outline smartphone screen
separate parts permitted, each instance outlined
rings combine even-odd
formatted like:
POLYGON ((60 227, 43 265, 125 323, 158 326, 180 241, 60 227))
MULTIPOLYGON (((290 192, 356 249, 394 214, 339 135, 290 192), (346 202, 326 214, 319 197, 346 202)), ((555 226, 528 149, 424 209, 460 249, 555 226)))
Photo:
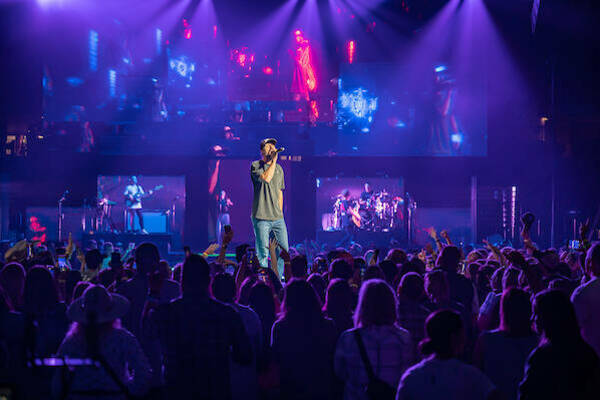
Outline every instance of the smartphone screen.
POLYGON ((579 240, 570 240, 569 243, 569 249, 574 250, 579 250, 581 244, 579 240))
POLYGON ((61 269, 63 269, 67 267, 67 265, 65 256, 58 256, 58 267, 61 269))

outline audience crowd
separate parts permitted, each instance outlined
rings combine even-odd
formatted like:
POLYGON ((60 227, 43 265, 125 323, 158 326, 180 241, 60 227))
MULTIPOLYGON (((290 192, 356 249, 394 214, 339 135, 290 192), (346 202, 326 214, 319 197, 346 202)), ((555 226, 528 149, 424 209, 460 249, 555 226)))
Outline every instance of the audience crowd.
MULTIPOLYGON (((7 251, 0 267, 0 397, 14 399, 346 399, 466 399, 600 399, 600 245, 582 241, 582 249, 538 249, 530 239, 527 224, 521 232, 523 248, 498 247, 486 242, 483 248, 456 247, 446 233, 429 232, 434 243, 420 250, 362 248, 357 242, 346 248, 328 249, 306 241, 284 252, 273 240, 270 244, 271 268, 259 268, 254 250, 246 244, 235 247, 236 260, 225 257, 233 238, 233 230, 225 232, 221 246, 212 245, 202 254, 189 253, 181 263, 171 267, 151 242, 125 248, 109 243, 89 243, 82 250, 70 239, 63 247, 20 241, 7 251), (276 253, 285 261, 284 276, 278 276, 276 253)), ((587 226, 579 233, 585 239, 587 226)))

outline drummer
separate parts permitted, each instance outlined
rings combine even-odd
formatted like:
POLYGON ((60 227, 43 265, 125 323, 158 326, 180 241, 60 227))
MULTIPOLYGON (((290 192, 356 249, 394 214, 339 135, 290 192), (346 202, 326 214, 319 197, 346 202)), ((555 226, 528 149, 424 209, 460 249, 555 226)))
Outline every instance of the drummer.
POLYGON ((369 182, 364 183, 364 189, 360 196, 360 204, 364 204, 368 203, 371 199, 374 193, 372 188, 369 182))

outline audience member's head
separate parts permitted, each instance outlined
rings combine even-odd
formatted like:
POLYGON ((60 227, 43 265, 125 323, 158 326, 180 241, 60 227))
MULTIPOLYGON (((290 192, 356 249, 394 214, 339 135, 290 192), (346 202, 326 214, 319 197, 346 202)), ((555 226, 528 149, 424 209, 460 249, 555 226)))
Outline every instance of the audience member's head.
POLYGON ((407 255, 405 251, 399 248, 393 248, 395 249, 390 249, 385 259, 388 260, 392 261, 395 265, 404 264, 408 259, 407 260, 407 255))
POLYGON ((24 309, 27 314, 34 315, 41 315, 52 309, 59 301, 58 292, 55 283, 49 270, 43 266, 35 266, 28 271, 25 282, 24 291, 24 309))
POLYGON ((0 285, 0 316, 2 316, 2 314, 10 312, 14 310, 14 309, 11 302, 9 297, 5 291, 2 285, 0 285))
POLYGON ((563 292, 556 290, 544 290, 536 295, 533 303, 534 323, 537 331, 545 341, 561 343, 568 343, 574 340, 580 339, 580 330, 574 308, 568 297, 563 292))
POLYGON ((342 279, 334 279, 328 284, 325 303, 322 310, 331 318, 336 318, 337 316, 350 315, 352 314, 353 299, 353 293, 347 281, 342 279))
POLYGON ((126 298, 117 294, 110 294, 107 289, 100 285, 91 285, 84 291, 83 295, 76 299, 69 307, 67 311, 67 315, 70 320, 74 321, 73 327, 67 335, 71 336, 80 334, 84 338, 86 347, 87 354, 93 357, 100 353, 101 347, 99 340, 100 335, 119 326, 119 318, 125 315, 128 311, 130 303, 126 298))
POLYGON ((284 288, 284 294, 282 308, 284 318, 308 323, 320 320, 322 316, 321 311, 321 304, 314 290, 310 284, 304 280, 295 278, 290 281, 284 288))
POLYGON ((475 282, 478 270, 479 270, 480 266, 479 264, 474 262, 467 265, 465 276, 473 282, 475 282))
POLYGON ((457 246, 445 246, 439 254, 436 264, 439 268, 449 272, 457 272, 460 264, 461 257, 461 253, 457 246))
MULTIPOLYGON (((391 285, 393 284, 398 274, 398 265, 391 260, 385 260, 381 261, 378 265, 381 270, 383 274, 383 278, 391 285)), ((402 263, 405 264, 407 263, 402 263)))
POLYGON ((91 286, 91 283, 86 281, 81 281, 76 284, 76 285, 73 291, 72 300, 73 301, 74 301, 82 296, 85 290, 90 286, 91 286))
POLYGON ((587 252, 585 262, 586 269, 586 273, 591 276, 600 277, 600 243, 594 243, 587 252))
POLYGON ((306 257, 303 255, 297 255, 291 259, 291 273, 293 278, 297 278, 306 279, 308 272, 308 266, 306 257))
POLYGON ((160 260, 158 267, 158 271, 160 275, 163 280, 170 280, 171 278, 171 269, 168 262, 165 260, 160 260))
POLYGON ((368 267, 367 266, 364 276, 364 281, 366 281, 374 279, 385 280, 385 277, 383 272, 379 266, 375 266, 373 265, 368 267))
POLYGON ((526 292, 520 289, 514 288, 508 288, 502 295, 500 306, 500 328, 512 336, 526 336, 531 334, 531 308, 530 295, 526 292))
POLYGON ((267 284, 261 281, 255 281, 250 291, 248 299, 248 304, 259 316, 264 324, 272 323, 275 319, 275 315, 276 311, 273 291, 267 284))
POLYGON ((403 276, 398 287, 398 296, 400 302, 408 300, 410 301, 417 302, 422 300, 425 294, 424 289, 424 281, 422 277, 418 274, 414 272, 409 272, 403 276))
POLYGON ((327 285, 325 279, 318 273, 312 273, 307 280, 307 281, 313 288, 319 297, 321 303, 324 303, 326 294, 327 285))
POLYGON ((90 249, 92 250, 88 250, 85 254, 85 257, 86 269, 93 270, 98 270, 100 267, 102 263, 103 259, 103 257, 101 253, 98 249, 90 249))
POLYGON ((246 277, 242 283, 239 289, 237 297, 237 303, 242 305, 249 306, 249 301, 250 293, 254 284, 256 283, 256 278, 252 277, 246 277))
POLYGON ((458 313, 448 310, 439 310, 429 315, 425 324, 426 338, 421 341, 419 345, 421 352, 426 356, 433 355, 438 358, 445 359, 457 357, 461 355, 463 351, 465 342, 465 333, 462 319, 458 313))
MULTIPOLYGON (((182 273, 182 291, 183 295, 208 295, 208 287, 210 280, 210 269, 208 264, 204 257, 196 254, 192 254, 184 261, 182 273)), ((137 261, 137 253, 136 255, 136 263, 137 261)))
POLYGON ((356 327, 383 326, 395 324, 397 318, 396 309, 397 304, 395 295, 393 290, 385 281, 373 279, 364 283, 360 289, 358 303, 354 318, 356 327))
POLYGON ((148 274, 157 270, 159 265, 160 259, 160 255, 157 247, 154 243, 145 242, 138 245, 135 250, 135 260, 137 268, 137 273, 143 276, 148 274))
POLYGON ((25 282, 25 271, 21 264, 14 262, 4 265, 0 272, 0 286, 3 286, 10 301, 13 307, 18 310, 21 308, 23 301, 23 294, 25 282))
POLYGON ((492 275, 490 279, 490 286, 493 292, 498 294, 502 292, 503 291, 502 286, 502 282, 504 274, 506 270, 505 268, 498 268, 492 275))
POLYGON ((331 263, 330 268, 329 275, 331 280, 338 278, 349 280, 352 276, 353 271, 351 266, 345 259, 338 258, 331 263))
POLYGON ((183 265, 182 263, 178 263, 173 269, 172 275, 172 279, 177 282, 181 283, 181 276, 183 265))
POLYGON ((450 298, 450 292, 448 280, 445 271, 439 270, 434 270, 429 272, 425 276, 425 282, 424 284, 425 290, 430 300, 435 303, 447 303, 450 298))
POLYGON ((519 280, 520 270, 517 269, 512 267, 508 267, 504 272, 502 280, 502 287, 503 291, 509 288, 513 287, 518 288, 519 286, 519 280))
POLYGON ((213 277, 211 284, 211 291, 214 297, 218 300, 225 303, 233 303, 235 296, 236 287, 234 277, 227 273, 219 273, 213 277))

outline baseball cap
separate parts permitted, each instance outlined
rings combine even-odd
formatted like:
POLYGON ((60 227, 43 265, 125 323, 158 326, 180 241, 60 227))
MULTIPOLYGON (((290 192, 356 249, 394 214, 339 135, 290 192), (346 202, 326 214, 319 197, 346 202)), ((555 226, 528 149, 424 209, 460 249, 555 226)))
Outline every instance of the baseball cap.
POLYGON ((262 150, 265 146, 266 144, 270 143, 274 145, 278 144, 277 143, 277 140, 273 138, 264 138, 260 143, 260 150, 262 150))

